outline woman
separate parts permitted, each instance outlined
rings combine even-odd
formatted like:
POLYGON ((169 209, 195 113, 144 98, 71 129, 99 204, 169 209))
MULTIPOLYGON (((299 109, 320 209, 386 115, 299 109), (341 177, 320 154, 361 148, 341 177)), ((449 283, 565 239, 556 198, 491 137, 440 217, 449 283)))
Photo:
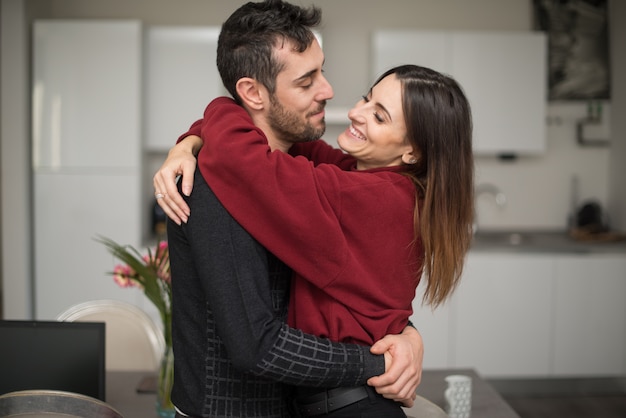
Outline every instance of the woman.
MULTIPOLYGON (((347 171, 329 163, 339 163, 346 169, 346 155, 318 141, 293 145, 290 152, 310 159, 270 150, 262 131, 254 125, 246 111, 228 98, 217 99, 208 106, 200 127, 204 145, 197 157, 201 172, 222 203, 252 236, 294 270, 289 317, 290 326, 337 341, 370 344, 387 334, 400 332, 407 324, 416 289, 423 272, 428 279, 424 300, 435 307, 444 301, 457 285, 470 242, 473 211, 473 167, 470 107, 461 89, 453 79, 426 68, 408 65, 386 71, 348 114, 352 124, 338 139, 339 146, 352 157, 347 171)), ((373 416, 404 416, 398 405, 381 399, 373 416)), ((356 416, 356 404, 339 410, 327 416, 356 416)), ((300 402, 300 406, 314 404, 315 394, 309 399, 300 402)), ((189 133, 198 134, 197 127, 189 133)))

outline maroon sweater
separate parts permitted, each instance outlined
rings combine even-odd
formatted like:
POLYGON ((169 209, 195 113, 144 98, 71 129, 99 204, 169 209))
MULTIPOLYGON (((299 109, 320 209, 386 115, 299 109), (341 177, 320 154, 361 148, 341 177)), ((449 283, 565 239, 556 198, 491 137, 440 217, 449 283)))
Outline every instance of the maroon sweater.
POLYGON ((208 183, 227 210, 258 241, 294 270, 289 315, 289 324, 306 332, 339 341, 371 345, 387 334, 400 333, 407 324, 418 281, 415 276, 422 266, 419 262, 423 249, 420 241, 414 242, 413 221, 416 190, 412 182, 398 172, 402 167, 392 167, 363 171, 344 171, 348 165, 354 166, 354 160, 321 141, 295 145, 289 154, 271 151, 263 132, 255 126, 245 110, 228 98, 218 98, 205 109, 204 119, 195 123, 187 134, 201 135, 205 143, 198 156, 199 168, 208 183))

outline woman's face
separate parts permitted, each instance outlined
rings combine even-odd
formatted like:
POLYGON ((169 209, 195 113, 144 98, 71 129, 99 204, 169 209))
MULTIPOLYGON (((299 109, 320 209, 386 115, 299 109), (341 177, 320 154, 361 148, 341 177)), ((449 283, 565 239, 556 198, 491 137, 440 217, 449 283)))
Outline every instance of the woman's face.
POLYGON ((396 166, 402 164, 404 155, 404 162, 408 163, 413 156, 413 150, 407 139, 407 134, 402 105, 402 88, 401 83, 396 77, 394 73, 383 79, 371 89, 368 95, 361 100, 349 111, 348 116, 352 122, 351 126, 338 137, 338 145, 345 151, 357 159, 357 169, 361 170, 379 167, 396 166))

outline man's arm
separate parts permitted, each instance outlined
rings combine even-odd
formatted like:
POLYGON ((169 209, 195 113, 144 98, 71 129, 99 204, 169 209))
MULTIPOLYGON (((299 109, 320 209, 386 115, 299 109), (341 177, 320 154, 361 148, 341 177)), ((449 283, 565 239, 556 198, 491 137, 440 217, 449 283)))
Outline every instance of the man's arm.
MULTIPOLYGON (((176 259, 172 257, 173 286, 191 286, 193 282, 200 282, 219 335, 225 346, 229 357, 237 369, 294 385, 323 386, 346 386, 364 384, 367 378, 384 373, 384 357, 370 353, 369 348, 352 344, 337 344, 287 327, 280 315, 286 308, 288 292, 273 298, 271 292, 280 292, 280 288, 272 289, 268 274, 267 253, 224 209, 206 184, 200 173, 196 172, 193 192, 188 200, 192 213, 187 223, 177 228, 176 232, 183 230, 193 262, 193 268, 189 274, 195 278, 176 276, 176 259)), ((177 247, 176 241, 170 243, 172 256, 177 247)), ((292 275, 288 272, 284 279, 288 283, 292 275)), ((171 236, 178 241, 180 233, 171 236)))
POLYGON ((421 370, 421 358, 413 354, 422 350, 421 336, 413 329, 408 329, 401 335, 386 337, 374 346, 375 352, 371 352, 369 347, 331 342, 288 327, 277 314, 270 291, 265 250, 240 227, 218 202, 200 174, 196 173, 194 192, 188 199, 194 211, 186 225, 175 227, 177 232, 184 231, 192 252, 195 273, 203 283, 203 292, 208 300, 220 335, 234 365, 241 370, 271 379, 297 385, 320 386, 345 386, 363 384, 369 377, 378 376, 384 396, 403 402, 407 406, 411 405, 419 378, 413 370, 421 370), (395 389, 394 382, 402 382, 401 390, 395 389))

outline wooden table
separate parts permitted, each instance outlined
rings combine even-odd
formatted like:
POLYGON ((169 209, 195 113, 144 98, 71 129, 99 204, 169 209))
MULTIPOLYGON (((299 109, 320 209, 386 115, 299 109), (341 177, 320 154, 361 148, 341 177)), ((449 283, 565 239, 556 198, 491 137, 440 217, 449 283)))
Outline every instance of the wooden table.
MULTIPOLYGON (((443 369, 441 370, 424 370, 422 376, 421 382, 417 390, 417 394, 429 400, 444 409, 445 405, 444 391, 447 387, 445 380, 446 376, 454 374, 466 375, 472 377, 472 403, 471 418, 519 418, 519 415, 513 410, 493 387, 479 376, 473 369, 443 369)), ((417 412, 412 412, 409 407, 406 411, 408 415, 420 416, 417 412)))
POLYGON ((132 372, 107 372, 106 379, 106 401, 118 411, 121 413, 124 418, 159 418, 156 409, 156 393, 138 393, 137 388, 142 380, 146 377, 152 377, 157 376, 155 372, 145 371, 147 372, 130 371, 132 372))
MULTIPOLYGON (((472 377, 472 418, 519 418, 518 414, 510 407, 498 393, 472 369, 448 369, 444 370, 424 370, 422 380, 417 392, 421 396, 429 400, 442 408, 445 406, 444 393, 446 386, 445 377, 452 374, 462 374, 472 377)), ((152 393, 137 393, 137 387, 145 376, 154 376, 155 372, 108 372, 107 377, 107 389, 106 396, 107 402, 115 408, 126 418, 157 418, 156 407, 156 395, 152 393)), ((419 417, 418 412, 407 409, 407 414, 419 417)))

